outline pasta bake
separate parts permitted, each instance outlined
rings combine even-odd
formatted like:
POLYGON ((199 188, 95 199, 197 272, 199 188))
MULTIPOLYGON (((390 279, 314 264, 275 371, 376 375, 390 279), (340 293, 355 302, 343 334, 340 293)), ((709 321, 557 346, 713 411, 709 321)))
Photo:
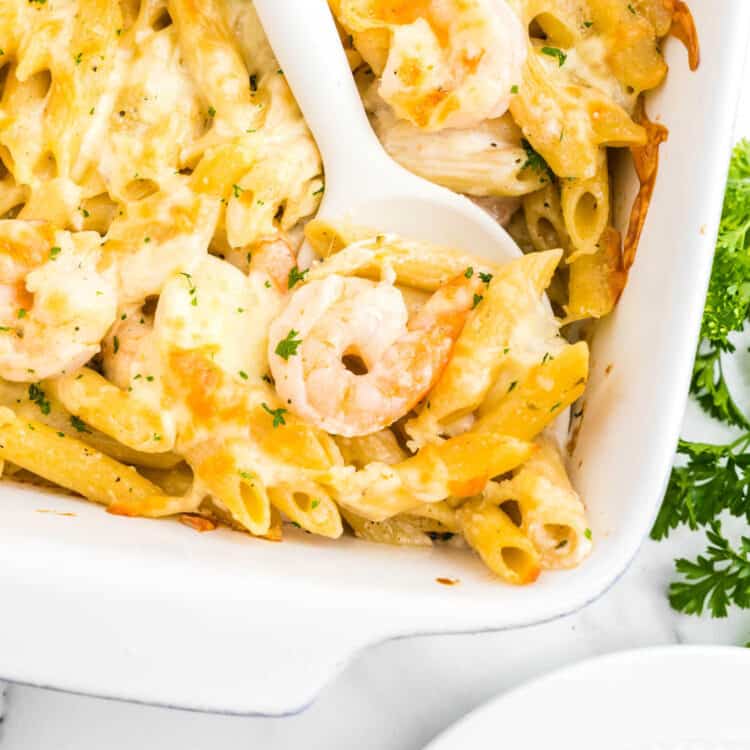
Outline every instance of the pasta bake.
POLYGON ((325 185, 319 154, 248 0, 0 0, 0 318, 0 458, 6 478, 63 488, 123 516, 174 517, 203 532, 221 522, 250 535, 279 541, 286 523, 330 539, 348 530, 369 541, 422 546, 467 543, 500 578, 516 585, 534 581, 543 569, 575 567, 593 546, 583 502, 571 485, 553 424, 583 393, 588 375, 588 344, 561 336, 561 326, 609 313, 621 291, 654 185, 657 148, 666 131, 646 119, 641 93, 660 84, 667 71, 658 44, 670 32, 685 40, 697 65, 697 42, 688 11, 679 0, 334 0, 331 4, 373 124, 388 151, 411 171, 477 199, 507 225, 527 254, 505 265, 490 264, 465 248, 438 247, 366 227, 314 219, 325 185), (641 182, 624 248, 612 225, 608 156, 614 147, 631 149, 641 182), (318 260, 307 268, 297 262, 305 238, 318 260))

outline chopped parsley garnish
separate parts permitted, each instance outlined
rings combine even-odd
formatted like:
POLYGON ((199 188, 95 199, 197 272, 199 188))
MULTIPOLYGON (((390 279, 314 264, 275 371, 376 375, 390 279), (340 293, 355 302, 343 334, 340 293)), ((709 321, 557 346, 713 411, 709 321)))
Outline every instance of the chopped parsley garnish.
POLYGON ((627 7, 630 13, 634 15, 636 15, 636 10, 630 2, 627 7))
POLYGON ((324 185, 312 193, 313 196, 315 196, 323 194, 325 190, 325 186, 324 185))
POLYGON ((115 335, 113 338, 113 353, 116 354, 118 353, 120 344, 119 345, 119 340, 118 336, 115 335))
POLYGON ((488 272, 481 272, 478 274, 481 281, 486 284, 489 285, 491 281, 493 278, 493 274, 488 272))
POLYGON ((483 295, 481 295, 474 293, 473 298, 472 310, 476 308, 484 298, 483 295))
POLYGON ((249 376, 248 375, 245 371, 240 370, 238 373, 241 378, 245 380, 247 380, 249 376))
POLYGON ((61 252, 61 248, 57 246, 50 248, 50 251, 49 256, 51 260, 54 260, 59 253, 61 252))
POLYGON ((513 85, 511 88, 511 92, 512 94, 516 94, 519 92, 519 88, 518 85, 513 85))
POLYGON ((543 177, 544 179, 553 177, 553 173, 546 161, 531 145, 526 139, 522 139, 521 144, 526 154, 526 160, 520 169, 530 169, 543 177))
POLYGON ((21 319, 25 318, 27 314, 27 310, 23 308, 19 308, 17 312, 17 319, 21 319))
POLYGON ((213 119, 216 115, 216 110, 213 106, 209 106, 208 111, 207 109, 208 116, 213 119))
POLYGON ((519 381, 515 380, 510 383, 510 384, 508 388, 508 393, 512 392, 517 386, 519 381))
POLYGON ((584 536, 589 540, 591 540, 593 536, 592 532, 590 528, 586 528, 584 531, 584 536))
POLYGON ((473 267, 469 266, 470 267, 467 267, 464 273, 464 276, 468 279, 472 278, 474 271, 473 267))
POLYGON ((79 65, 82 61, 83 54, 80 52, 75 55, 74 60, 76 65, 79 65))
POLYGON ((294 356, 298 354, 298 347, 302 344, 302 340, 295 337, 299 336, 299 332, 293 329, 291 329, 285 338, 279 341, 275 349, 276 354, 286 360, 288 360, 290 356, 294 356))
POLYGON ((81 433, 89 433, 91 432, 87 427, 85 423, 77 416, 74 415, 70 417, 70 422, 73 428, 81 433))
POLYGON ((235 198, 239 198, 242 193, 244 192, 244 188, 243 188, 236 184, 232 184, 233 193, 235 198))
POLYGON ((586 21, 582 23, 585 28, 590 28, 593 26, 593 22, 591 21, 586 21))
POLYGON ((557 59, 559 68, 563 66, 567 58, 567 54, 560 49, 555 47, 550 47, 546 46, 541 49, 542 53, 548 56, 554 57, 557 59))
POLYGON ((317 499, 314 499, 311 503, 311 509, 314 509, 318 507, 320 503, 321 502, 317 499))
POLYGON ((241 478, 250 481, 254 480, 257 476, 251 472, 244 470, 239 470, 238 473, 241 478))
POLYGON ((294 266, 290 271, 288 277, 288 289, 292 289, 297 283, 304 281, 306 275, 309 271, 309 269, 303 270, 305 271, 300 271, 298 267, 294 266))
POLYGON ((262 407, 267 413, 273 417, 273 427, 276 428, 280 426, 287 425, 285 421, 284 416, 287 412, 285 408, 270 409, 267 404, 263 401, 262 407))
POLYGON ((44 391, 39 383, 31 383, 28 388, 28 397, 30 401, 38 406, 42 414, 47 415, 50 413, 51 405, 44 391))
POLYGON ((192 306, 197 306, 198 302, 197 293, 197 288, 193 282, 191 274, 182 271, 180 275, 185 277, 188 283, 188 288, 192 306))

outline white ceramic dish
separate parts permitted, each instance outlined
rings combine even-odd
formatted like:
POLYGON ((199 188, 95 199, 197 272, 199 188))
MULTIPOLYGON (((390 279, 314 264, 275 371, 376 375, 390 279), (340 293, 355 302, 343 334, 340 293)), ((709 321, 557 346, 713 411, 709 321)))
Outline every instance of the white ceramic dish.
MULTIPOLYGON (((0 486, 0 678, 86 693, 204 710, 279 715, 304 708, 357 650, 378 641, 403 635, 512 628, 551 619, 580 608, 603 593, 624 571, 651 526, 665 484, 679 428, 708 277, 725 178, 733 120, 750 23, 750 5, 744 0, 691 0, 700 33, 704 57, 699 73, 689 73, 681 44, 668 41, 669 83, 649 101, 649 113, 673 127, 670 140, 663 148, 659 180, 636 264, 617 312, 597 332, 585 423, 573 459, 574 480, 588 503, 595 543, 593 556, 576 571, 544 575, 535 585, 520 589, 502 585, 467 553, 447 550, 421 551, 378 546, 350 539, 329 542, 293 532, 283 544, 272 544, 227 531, 199 535, 178 523, 114 517, 84 502, 7 485, 0 486), (461 585, 449 587, 436 583, 436 577, 460 578, 461 585), (38 513, 42 509, 76 514, 38 513)), ((625 218, 634 187, 631 176, 622 174, 617 214, 625 218)))
POLYGON ((429 744, 425 750, 494 750, 502 746, 532 748, 554 747, 558 750, 670 750, 748 750, 750 746, 750 723, 747 712, 747 676, 750 669, 750 653, 744 648, 671 646, 621 652, 578 663, 532 681, 496 698, 468 715, 429 744))

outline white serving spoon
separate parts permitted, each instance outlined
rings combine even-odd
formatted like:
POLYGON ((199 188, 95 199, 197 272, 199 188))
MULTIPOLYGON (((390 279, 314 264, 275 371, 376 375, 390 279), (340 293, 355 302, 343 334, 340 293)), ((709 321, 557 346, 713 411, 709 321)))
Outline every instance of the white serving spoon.
POLYGON ((325 0, 255 0, 255 6, 268 38, 322 155, 326 178, 325 191, 318 218, 343 219, 384 232, 394 232, 408 237, 450 246, 500 263, 518 257, 521 251, 502 227, 469 199, 417 177, 393 161, 380 144, 369 123, 352 76, 332 15, 325 0))

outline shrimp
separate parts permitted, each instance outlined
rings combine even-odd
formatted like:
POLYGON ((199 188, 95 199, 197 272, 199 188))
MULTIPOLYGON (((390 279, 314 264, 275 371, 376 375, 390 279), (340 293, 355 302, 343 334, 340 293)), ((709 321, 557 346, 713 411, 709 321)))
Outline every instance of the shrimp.
POLYGON ((368 60, 381 75, 380 94, 393 108, 397 116, 426 131, 473 127, 487 119, 501 116, 508 109, 513 87, 522 81, 521 71, 527 55, 527 38, 520 20, 506 0, 342 0, 339 4, 339 21, 353 32, 390 33, 390 43, 384 67, 382 61, 368 60))
POLYGON ((293 285, 291 275, 296 266, 296 256, 289 242, 283 236, 272 239, 264 239, 259 242, 256 249, 252 252, 249 270, 249 274, 258 274, 266 276, 271 280, 279 292, 284 293, 293 285))
POLYGON ((101 358, 104 376, 111 382, 124 390, 143 387, 145 381, 148 375, 158 371, 157 352, 154 340, 154 313, 149 309, 150 305, 127 305, 121 309, 120 317, 110 329, 102 344, 102 354, 101 358), (133 380, 139 375, 138 383, 133 380))
POLYGON ((98 233, 87 232, 72 235, 64 231, 56 231, 47 223, 9 220, 0 222, 0 377, 15 381, 33 381, 55 376, 80 367, 99 351, 99 343, 116 317, 117 297, 114 271, 103 261, 98 233))
POLYGON ((471 309, 477 302, 478 278, 461 276, 443 285, 410 320, 402 293, 393 284, 335 275, 309 282, 292 294, 288 306, 271 325, 269 332, 269 362, 279 396, 297 416, 333 434, 349 437, 371 434, 389 425, 410 411, 432 387, 448 361, 455 342, 471 309))

